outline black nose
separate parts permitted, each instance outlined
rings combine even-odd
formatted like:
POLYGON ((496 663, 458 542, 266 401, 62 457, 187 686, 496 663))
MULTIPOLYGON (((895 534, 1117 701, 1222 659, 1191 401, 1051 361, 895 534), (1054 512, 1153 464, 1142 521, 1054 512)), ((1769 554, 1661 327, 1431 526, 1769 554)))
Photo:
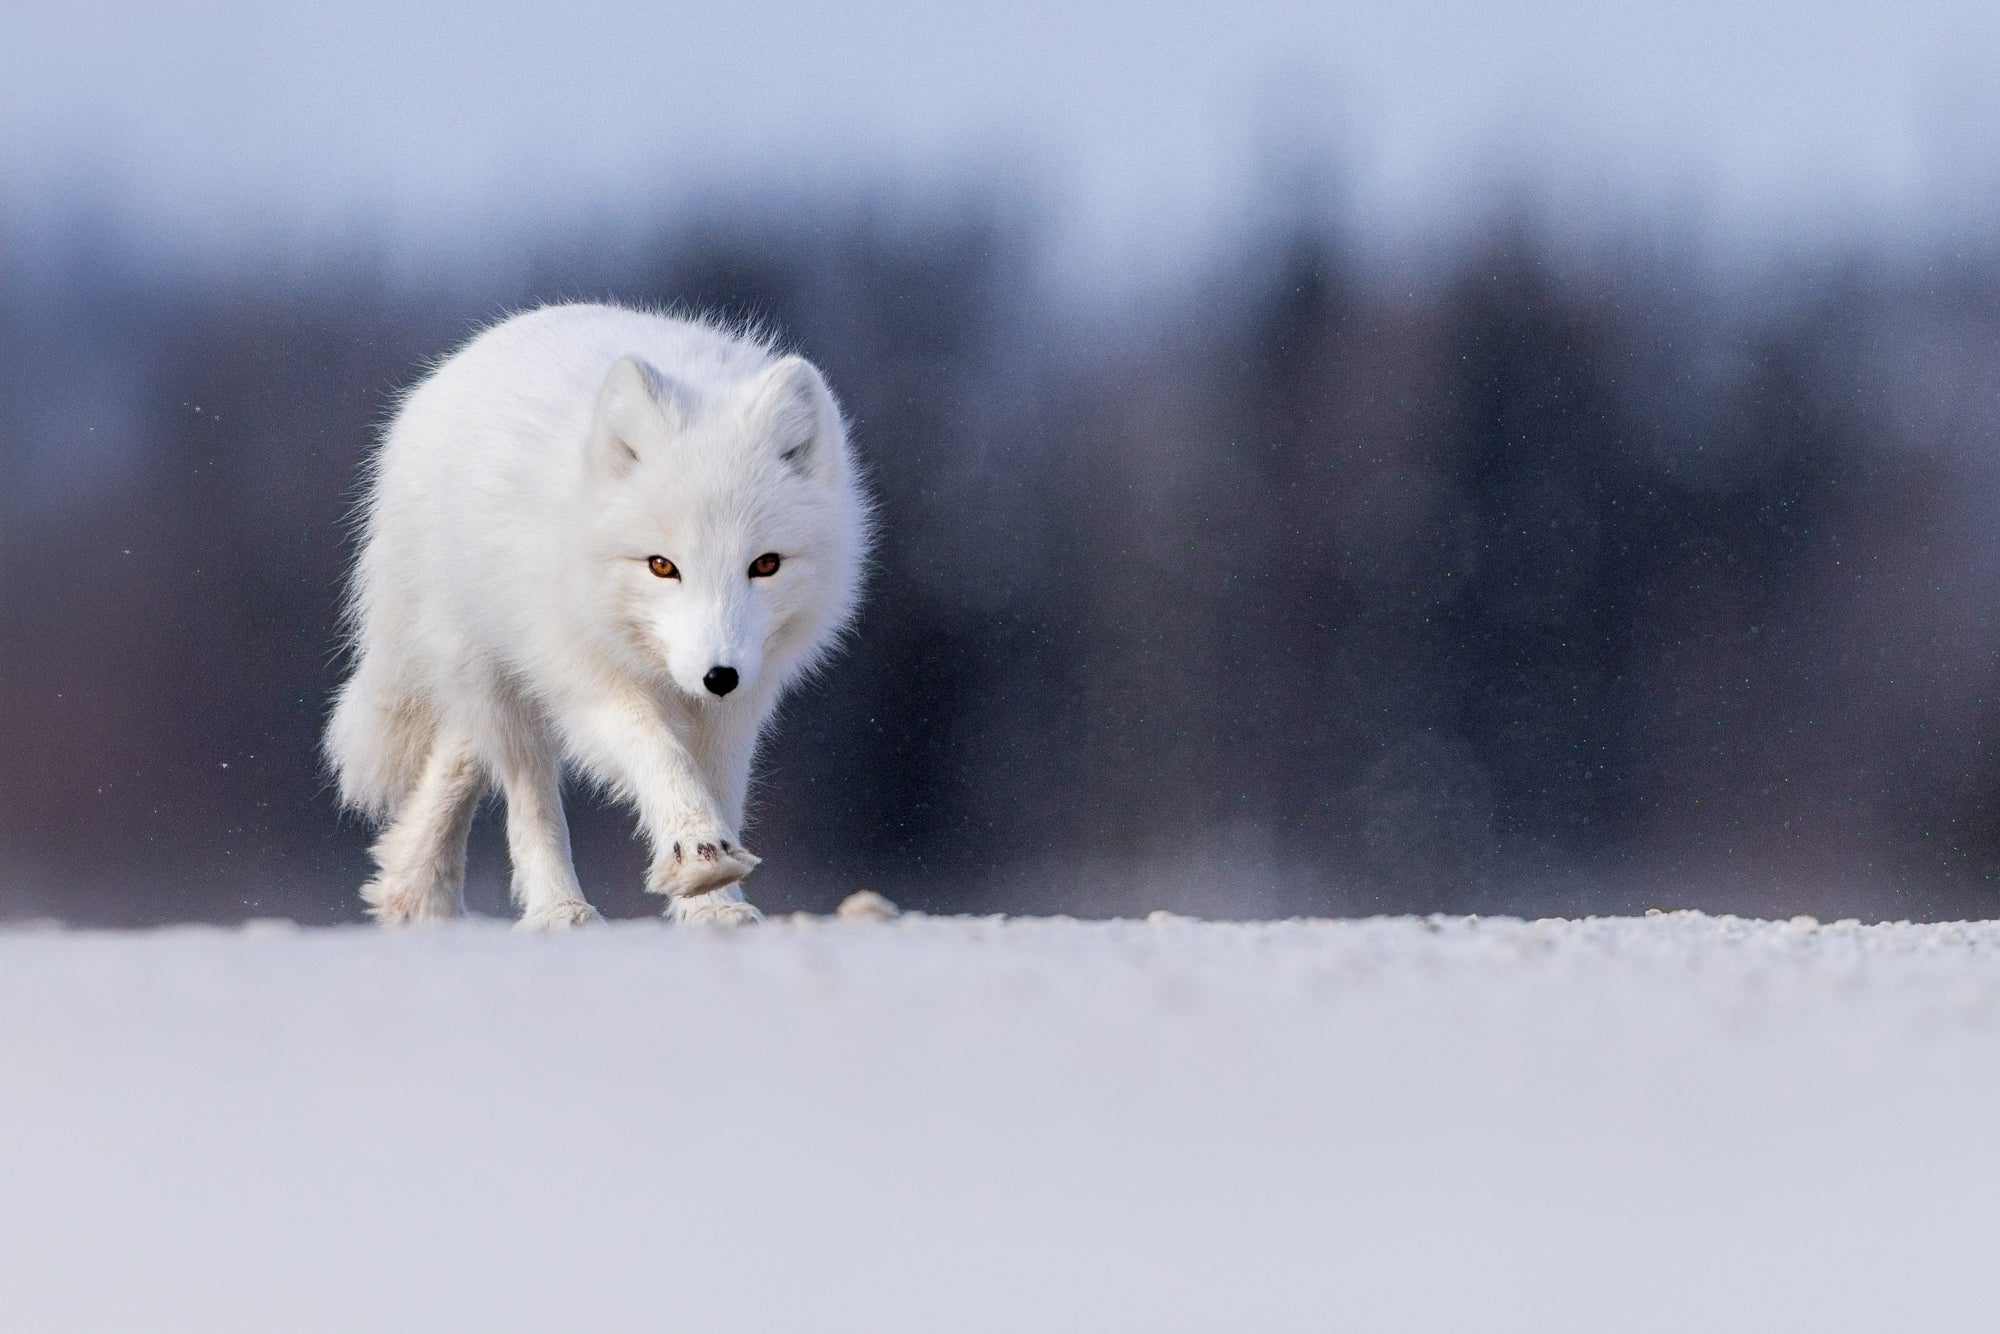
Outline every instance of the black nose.
POLYGON ((718 696, 726 696, 738 685, 738 674, 732 667, 718 666, 710 669, 703 678, 703 684, 712 693, 718 696))

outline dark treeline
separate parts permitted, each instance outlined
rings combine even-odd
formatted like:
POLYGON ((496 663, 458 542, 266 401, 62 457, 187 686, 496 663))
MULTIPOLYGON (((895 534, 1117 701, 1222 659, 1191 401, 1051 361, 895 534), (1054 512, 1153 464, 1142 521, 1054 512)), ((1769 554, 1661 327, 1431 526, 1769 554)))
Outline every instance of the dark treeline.
MULTIPOLYGON (((334 813, 316 737, 340 664, 332 634, 357 466, 393 392, 496 312, 544 299, 601 295, 761 319, 819 362, 845 400, 882 503, 884 542, 854 647, 789 707, 758 795, 759 903, 820 909, 864 883, 931 910, 1117 912, 1631 911, 1649 905, 1887 917, 1992 914, 2000 788, 1992 710, 1999 631, 2000 264, 1811 265, 1751 282, 1613 249, 1582 255, 1523 228, 1496 227, 1412 285, 1370 273, 1359 252, 1309 228, 1229 257, 1158 312, 1088 323, 1038 285, 1033 231, 975 211, 921 221, 673 226, 654 247, 554 247, 518 274, 416 292, 367 261, 197 277, 84 227, 58 251, 7 252, 0 348, 0 915, 127 923, 285 915, 313 921, 355 918, 367 833, 334 813)), ((651 912, 627 818, 577 798, 573 817, 586 887, 611 914, 651 912)), ((475 842, 475 902, 498 908, 499 841, 484 827, 475 842)))

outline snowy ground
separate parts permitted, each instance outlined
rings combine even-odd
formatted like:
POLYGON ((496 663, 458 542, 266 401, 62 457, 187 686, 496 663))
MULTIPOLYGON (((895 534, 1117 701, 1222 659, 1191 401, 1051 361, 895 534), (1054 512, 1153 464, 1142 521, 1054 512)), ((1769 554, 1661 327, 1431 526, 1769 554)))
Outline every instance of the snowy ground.
POLYGON ((1431 920, 1226 924, 915 919, 879 924, 796 921, 731 935, 631 924, 565 938, 520 938, 490 924, 400 937, 359 930, 0 931, 0 1330, 539 1330, 1992 1330, 2000 1317, 2000 927, 1775 924, 1681 915, 1574 922, 1431 920))

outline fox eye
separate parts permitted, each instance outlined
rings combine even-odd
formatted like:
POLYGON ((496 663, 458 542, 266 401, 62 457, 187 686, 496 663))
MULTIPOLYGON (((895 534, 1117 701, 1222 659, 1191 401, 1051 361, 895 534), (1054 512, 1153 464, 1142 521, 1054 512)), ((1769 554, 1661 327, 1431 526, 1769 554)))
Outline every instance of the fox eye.
POLYGON ((781 557, 776 553, 765 553, 754 560, 748 569, 751 578, 766 578, 775 574, 780 569, 781 557))
POLYGON ((672 561, 662 556, 654 555, 647 559, 648 568, 656 576, 663 579, 673 579, 678 580, 680 576, 678 569, 672 561))

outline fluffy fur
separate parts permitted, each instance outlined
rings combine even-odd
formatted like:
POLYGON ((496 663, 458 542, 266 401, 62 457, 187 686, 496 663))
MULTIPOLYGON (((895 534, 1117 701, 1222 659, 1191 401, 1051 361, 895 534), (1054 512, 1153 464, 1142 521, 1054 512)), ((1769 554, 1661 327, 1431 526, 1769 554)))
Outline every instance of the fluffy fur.
POLYGON ((741 843, 745 797, 759 736, 785 688, 826 654, 855 612, 869 533, 869 507, 837 403, 811 363, 710 324, 595 304, 528 311, 483 331, 405 397, 372 464, 348 609, 354 668, 338 694, 325 739, 344 802, 382 825, 364 901, 385 925, 441 920, 461 913, 467 827, 482 796, 494 787, 505 797, 513 893, 525 928, 560 929, 598 919, 576 882, 559 791, 566 764, 632 803, 653 850, 647 888, 667 897, 670 918, 725 923, 759 920, 736 886, 759 862, 741 843), (737 686, 720 696, 703 683, 713 668, 734 669, 737 686), (782 558, 775 575, 755 577, 751 566, 767 552, 782 558), (678 577, 660 577, 648 558, 670 560, 678 577))

